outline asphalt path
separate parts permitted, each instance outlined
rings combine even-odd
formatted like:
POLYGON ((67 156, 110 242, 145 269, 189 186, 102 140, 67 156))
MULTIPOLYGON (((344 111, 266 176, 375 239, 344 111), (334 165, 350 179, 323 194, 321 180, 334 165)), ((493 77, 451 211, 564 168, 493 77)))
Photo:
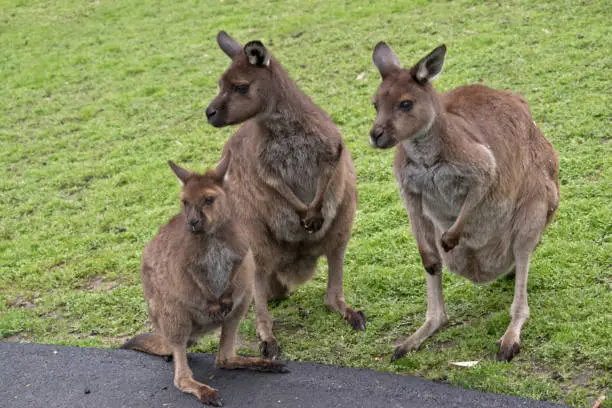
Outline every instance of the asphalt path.
MULTIPOLYGON (((173 385, 172 364, 161 358, 127 350, 92 349, 33 344, 24 344, 0 342, 0 408, 46 408, 111 407, 115 408, 166 407, 170 408, 203 407, 193 396, 178 391, 173 385)), ((196 379, 218 389, 222 396, 225 407, 273 408, 278 407, 313 408, 348 408, 373 407, 396 408, 515 408, 519 407, 540 408, 563 407, 563 405, 468 390, 411 376, 307 363, 288 362, 289 374, 278 374, 222 370, 214 367, 214 356, 205 354, 189 354, 189 362, 196 379)))

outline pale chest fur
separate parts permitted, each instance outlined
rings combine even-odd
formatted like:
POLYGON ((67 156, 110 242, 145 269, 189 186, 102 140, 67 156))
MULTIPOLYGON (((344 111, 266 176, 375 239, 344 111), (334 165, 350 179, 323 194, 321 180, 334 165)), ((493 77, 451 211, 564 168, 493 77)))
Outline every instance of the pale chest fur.
POLYGON ((227 290, 231 282, 232 272, 242 261, 242 256, 224 242, 216 238, 211 238, 204 253, 199 256, 197 260, 197 265, 200 277, 206 284, 214 296, 219 297, 227 290))
POLYGON ((322 139, 315 135, 289 134, 268 139, 260 146, 260 154, 261 164, 267 167, 270 172, 278 177, 289 186, 296 196, 306 203, 310 203, 315 195, 322 162, 327 152, 327 147, 322 139))
MULTIPOLYGON (((463 166, 447 162, 430 151, 406 148, 402 145, 397 149, 405 149, 401 154, 401 159, 396 165, 396 176, 401 192, 405 199, 412 200, 419 200, 423 216, 431 220, 440 234, 448 229, 455 221, 471 188, 480 182, 478 178, 477 170, 467 165, 463 166)), ((510 200, 490 200, 483 201, 474 209, 463 230, 462 242, 473 248, 478 248, 484 246, 499 233, 499 229, 507 228, 513 213, 514 203, 510 200)))
POLYGON ((410 146, 399 146, 398 149, 404 149, 400 166, 396 167, 396 177, 403 194, 421 197, 423 210, 431 218, 437 219, 445 224, 452 221, 458 214, 469 190, 471 181, 465 169, 457 167, 440 159, 436 151, 427 148, 421 149, 410 146))

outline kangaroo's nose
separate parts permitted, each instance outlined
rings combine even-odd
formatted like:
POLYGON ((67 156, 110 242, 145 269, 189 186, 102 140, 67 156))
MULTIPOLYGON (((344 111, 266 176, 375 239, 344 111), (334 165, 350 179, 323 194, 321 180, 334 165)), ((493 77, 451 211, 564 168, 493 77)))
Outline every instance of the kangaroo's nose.
POLYGON ((196 227, 201 222, 197 219, 191 219, 190 218, 189 223, 192 227, 196 227))
POLYGON ((206 113, 207 119, 211 119, 212 117, 216 115, 217 111, 216 109, 210 106, 206 109, 206 113))
POLYGON ((373 128, 370 132, 370 136, 373 142, 375 142, 383 135, 384 131, 382 128, 381 128, 375 127, 377 128, 373 128))

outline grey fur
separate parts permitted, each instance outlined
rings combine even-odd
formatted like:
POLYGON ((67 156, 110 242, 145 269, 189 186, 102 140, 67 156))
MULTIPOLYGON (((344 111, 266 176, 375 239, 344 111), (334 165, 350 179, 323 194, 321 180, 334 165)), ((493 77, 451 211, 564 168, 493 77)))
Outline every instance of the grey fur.
POLYGON ((243 256, 238 253, 225 242, 212 235, 208 241, 206 250, 197 260, 203 280, 207 282, 208 286, 214 296, 219 297, 225 292, 229 285, 231 276, 227 271, 232 271, 242 262, 243 256))

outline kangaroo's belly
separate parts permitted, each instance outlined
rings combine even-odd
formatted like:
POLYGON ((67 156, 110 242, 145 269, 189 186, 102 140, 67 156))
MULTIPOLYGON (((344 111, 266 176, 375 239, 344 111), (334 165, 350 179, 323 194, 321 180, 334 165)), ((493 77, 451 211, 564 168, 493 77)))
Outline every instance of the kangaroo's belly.
MULTIPOLYGON (((492 202, 490 201, 484 201, 473 210, 464 227, 461 237, 461 241, 469 247, 475 249, 483 248, 500 237, 512 232, 513 226, 513 217, 515 210, 515 203, 509 200, 492 202)), ((422 203, 423 214, 434 224, 437 231, 441 234, 448 230, 456 220, 461 207, 455 213, 455 209, 436 199, 429 199, 423 196, 422 203)))
POLYGON ((440 246, 438 250, 442 258, 442 262, 446 266, 448 270, 469 280, 475 283, 487 283, 514 270, 515 260, 511 245, 506 244, 500 239, 496 239, 491 241, 488 245, 475 250, 462 242, 447 253, 440 246))
POLYGON ((513 204, 500 202, 484 204, 476 208, 465 226, 458 245, 447 253, 441 246, 441 236, 453 224, 454 219, 438 214, 428 206, 424 206, 424 215, 433 222, 435 230, 435 241, 444 265, 452 272, 464 277, 476 283, 485 283, 493 280, 511 271, 515 265, 513 249, 515 236, 515 231, 513 227, 513 204))
POLYGON ((427 218, 434 226, 437 249, 445 265, 449 270, 474 282, 483 283, 509 272, 514 267, 514 257, 512 249, 515 231, 513 227, 516 204, 513 200, 495 200, 488 197, 473 209, 462 231, 458 245, 447 253, 440 245, 441 236, 455 223, 473 182, 451 166, 438 166, 427 169, 417 166, 407 169, 405 180, 410 180, 411 184, 402 188, 420 197, 423 217, 427 218))
MULTIPOLYGON (((264 224, 266 229, 262 232, 270 235, 277 241, 295 244, 301 243, 314 245, 327 239, 331 227, 344 201, 350 198, 346 179, 340 174, 335 174, 324 194, 321 211, 323 218, 323 225, 319 231, 310 233, 303 228, 301 220, 296 211, 283 197, 271 189, 262 192, 261 185, 248 186, 252 190, 249 195, 251 199, 245 197, 244 202, 250 209, 249 217, 254 217, 259 224, 264 224)), ((313 200, 305 200, 306 205, 313 200)))
POLYGON ((314 233, 308 233, 301 224, 300 218, 293 207, 290 206, 286 201, 281 199, 271 202, 268 200, 254 203, 254 210, 257 214, 258 220, 265 225, 265 229, 264 233, 271 235, 275 241, 293 243, 310 243, 314 244, 324 239, 328 232, 331 225, 337 214, 338 204, 334 197, 326 197, 334 195, 333 191, 328 191, 323 201, 323 205, 321 211, 324 221, 320 230, 314 233))
POLYGON ((423 200, 423 214, 433 223, 435 230, 435 239, 438 251, 448 269, 475 282, 488 282, 508 272, 514 266, 514 256, 512 250, 515 232, 512 223, 514 206, 509 202, 483 203, 475 209, 466 224, 460 237, 459 244, 448 253, 440 246, 440 240, 443 233, 447 231, 454 222, 456 218, 443 211, 438 210, 436 204, 423 200))
POLYGON ((252 299, 251 295, 246 295, 241 292, 239 293, 232 293, 232 299, 233 303, 230 310, 217 317, 213 317, 207 307, 207 302, 203 301, 197 304, 186 305, 185 309, 189 310, 189 314, 191 318, 192 326, 191 338, 196 339, 222 326, 224 322, 240 316, 236 316, 244 309, 244 303, 251 303, 252 299))
MULTIPOLYGON (((326 239, 332 225, 344 200, 349 199, 347 190, 350 183, 346 175, 349 170, 336 172, 324 193, 321 211, 324 220, 321 229, 314 233, 310 233, 304 229, 294 207, 275 189, 265 182, 256 166, 245 160, 236 164, 230 170, 229 176, 231 193, 234 198, 235 212, 252 232, 251 246, 256 249, 258 245, 257 241, 261 235, 265 235, 273 242, 297 244, 302 243, 308 243, 314 245, 326 239)), ((301 157, 297 162, 284 158, 282 164, 272 173, 276 173, 277 181, 288 187, 304 204, 309 205, 314 197, 321 173, 318 169, 313 168, 312 163, 317 163, 315 159, 307 165, 302 163, 301 157), (295 163, 305 165, 301 169, 295 163)), ((343 166, 350 168, 350 161, 343 166)))
MULTIPOLYGON (((448 230, 456 220, 474 183, 478 182, 476 178, 467 171, 452 165, 443 163, 428 167, 412 163, 404 168, 397 174, 403 196, 417 197, 421 200, 420 205, 423 215, 431 221, 440 234, 448 230)), ((516 203, 512 200, 486 198, 472 210, 463 231, 462 240, 470 247, 476 249, 486 246, 491 240, 504 231, 511 228, 512 218, 516 203)))

